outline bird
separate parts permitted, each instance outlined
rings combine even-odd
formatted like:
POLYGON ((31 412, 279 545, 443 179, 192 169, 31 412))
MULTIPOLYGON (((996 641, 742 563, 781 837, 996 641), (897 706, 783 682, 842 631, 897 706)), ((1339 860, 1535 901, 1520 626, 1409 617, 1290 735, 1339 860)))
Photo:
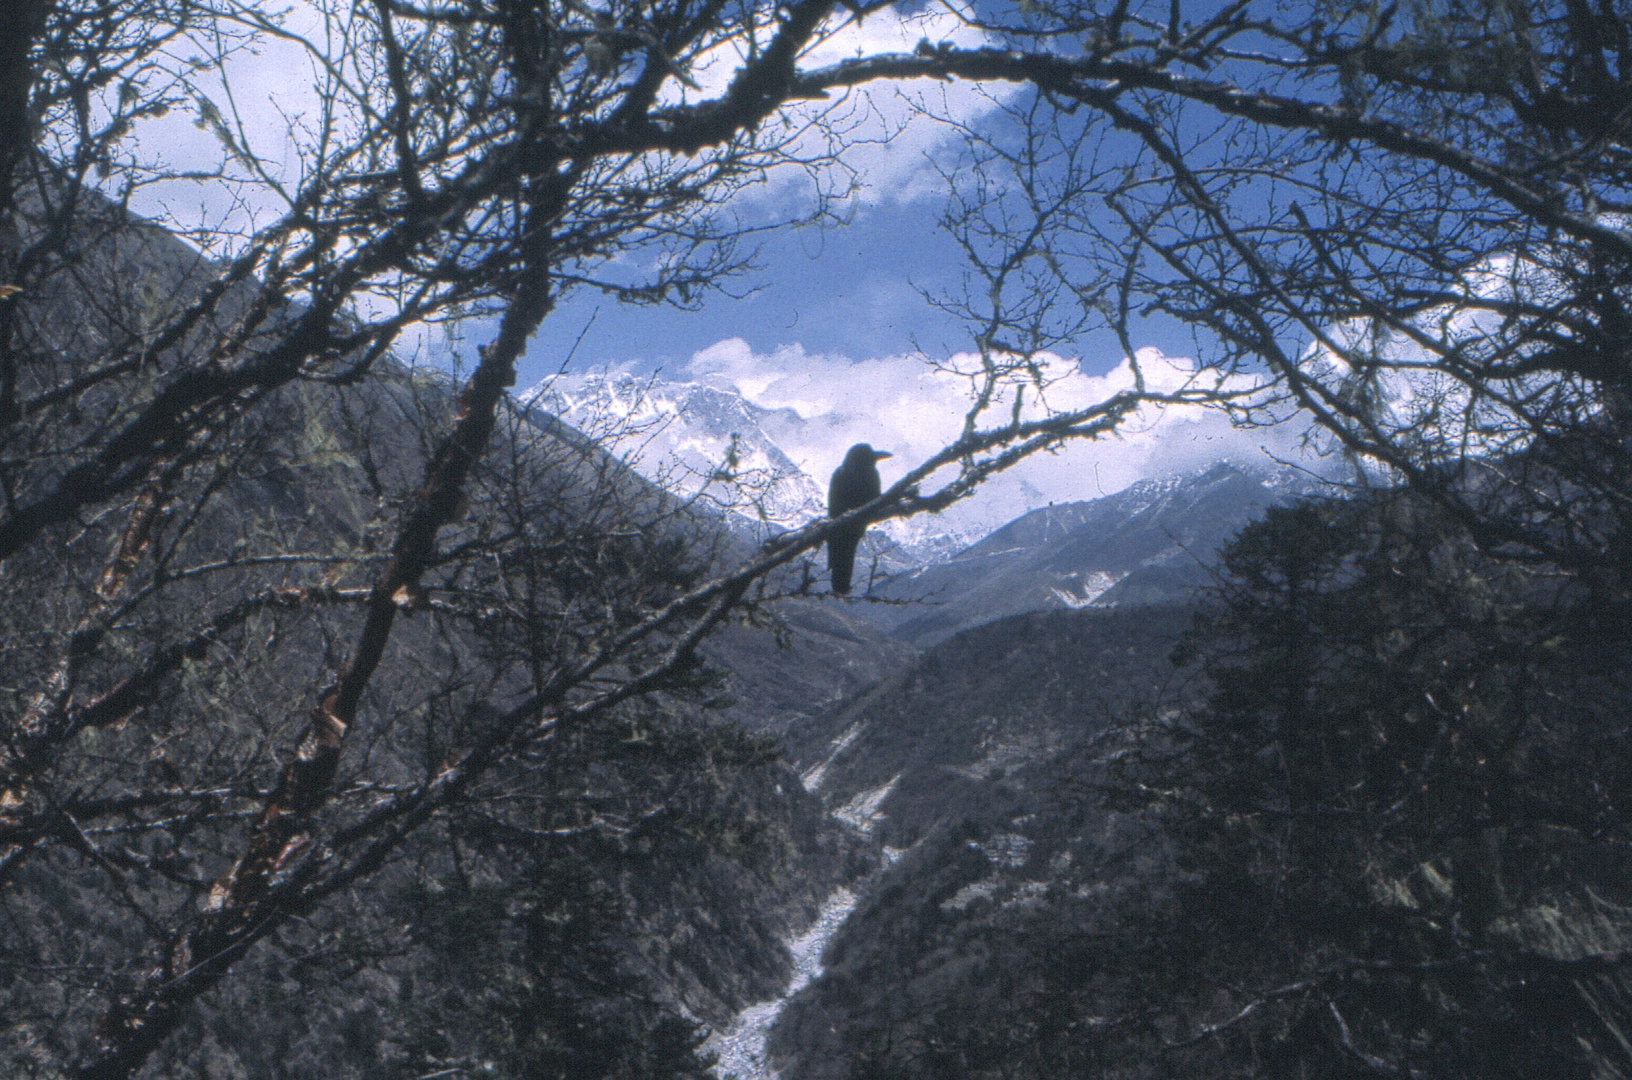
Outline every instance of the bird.
MULTIPOLYGON (((837 518, 876 499, 881 491, 881 482, 875 461, 892 456, 891 452, 876 450, 867 443, 859 443, 849 448, 843 462, 832 476, 829 489, 828 510, 830 518, 837 518)), ((866 522, 855 522, 834 530, 828 537, 828 563, 833 591, 839 594, 849 594, 856 551, 866 530, 866 522)))

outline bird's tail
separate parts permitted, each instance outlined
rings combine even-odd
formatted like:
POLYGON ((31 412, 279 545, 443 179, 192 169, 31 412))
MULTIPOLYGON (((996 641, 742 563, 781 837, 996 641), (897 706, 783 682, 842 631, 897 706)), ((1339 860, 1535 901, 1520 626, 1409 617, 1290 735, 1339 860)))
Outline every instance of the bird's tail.
POLYGON ((834 537, 828 542, 828 564, 833 592, 840 594, 848 594, 851 588, 857 543, 846 538, 834 537))

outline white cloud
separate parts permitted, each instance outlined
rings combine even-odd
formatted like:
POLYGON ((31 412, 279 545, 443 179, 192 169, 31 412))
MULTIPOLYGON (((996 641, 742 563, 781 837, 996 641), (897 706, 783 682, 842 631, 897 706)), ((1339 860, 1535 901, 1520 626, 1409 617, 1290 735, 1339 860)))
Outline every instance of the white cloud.
MULTIPOLYGON (((851 444, 865 441, 896 455, 880 467, 887 484, 958 436, 969 401, 966 381, 931 366, 922 355, 905 355, 853 361, 843 357, 811 355, 795 344, 763 355, 734 337, 697 352, 681 369, 667 371, 651 386, 653 415, 669 408, 673 427, 660 443, 653 443, 643 468, 655 472, 663 454, 686 460, 694 470, 721 458, 727 434, 699 435, 700 419, 659 401, 674 401, 677 386, 702 386, 735 393, 757 409, 751 420, 732 419, 737 426, 749 423, 799 471, 781 507, 794 522, 821 511, 820 496, 826 480, 851 444)), ((1112 438, 1071 444, 1056 453, 1039 455, 992 479, 977 495, 934 519, 922 518, 885 527, 909 544, 944 532, 971 540, 1038 506, 1107 496, 1141 479, 1194 470, 1220 460, 1268 463, 1264 447, 1282 459, 1297 456, 1297 433, 1291 427, 1248 430, 1235 429, 1223 414, 1197 406, 1148 407, 1136 415, 1112 438)), ((1056 410, 1080 408, 1133 386, 1134 370, 1126 359, 1103 375, 1087 375, 1071 360, 1050 358, 1048 404, 1056 410)), ((1193 365, 1145 348, 1138 357, 1150 389, 1174 390, 1198 377, 1193 365)), ((575 376, 568 383, 582 388, 595 377, 575 376)), ((625 387, 648 384, 626 374, 625 387)))
MULTIPOLYGON (((272 186, 234 161, 202 118, 203 99, 216 109, 275 181, 292 190, 298 186, 324 121, 322 56, 331 55, 355 87, 366 88, 372 76, 361 67, 369 58, 346 55, 337 44, 343 28, 327 19, 359 18, 342 6, 296 0, 279 16, 282 28, 305 43, 266 33, 255 34, 218 66, 203 65, 187 76, 193 103, 137 127, 131 145, 146 169, 206 174, 223 167, 232 181, 173 180, 138 191, 131 205, 140 213, 183 231, 218 229, 223 237, 244 236, 284 212, 287 207, 272 186)), ((825 101, 794 104, 777 123, 786 123, 793 153, 817 163, 813 170, 792 167, 773 170, 767 182, 742 192, 733 209, 749 222, 805 214, 811 209, 811 179, 824 191, 844 191, 852 174, 859 182, 858 201, 871 205, 939 196, 944 189, 930 162, 949 160, 958 135, 944 120, 975 125, 1018 90, 1011 86, 923 80, 858 88, 825 101), (844 169, 822 160, 831 155, 843 156, 844 169)), ((843 10, 800 60, 803 68, 818 68, 860 55, 911 52, 920 40, 978 48, 988 37, 941 6, 910 13, 888 8, 858 20, 843 10)), ((691 71, 702 90, 686 88, 671 78, 664 93, 673 100, 717 97, 742 64, 738 43, 727 43, 691 71)), ((204 37, 176 48, 178 62, 208 56, 217 43, 204 37)), ((345 112, 358 106, 341 94, 334 123, 344 130, 356 125, 345 112)))
MULTIPOLYGON (((922 461, 958 436, 969 401, 967 383, 931 367, 921 355, 904 355, 853 362, 841 357, 809 356, 796 344, 767 355, 754 353, 741 339, 729 339, 696 354, 681 375, 735 391, 762 409, 789 409, 804 422, 789 425, 781 447, 805 473, 824 478, 838 465, 849 445, 865 440, 895 453, 897 471, 922 461)), ((1040 455, 993 480, 974 501, 949 513, 961 528, 995 527, 1038 505, 1100 497, 1143 478, 1188 469, 1225 458, 1259 458, 1269 432, 1236 430, 1222 413, 1197 406, 1145 407, 1113 438, 1069 446, 1056 454, 1040 455)), ((1085 407, 1133 386, 1134 373, 1126 359, 1104 375, 1087 375, 1072 361, 1052 359, 1048 404, 1057 411, 1085 407)), ((1150 389, 1176 390, 1196 377, 1193 365, 1145 348, 1138 356, 1150 389)), ((1273 442, 1290 452, 1286 433, 1276 431, 1273 442)))
MULTIPOLYGON (((955 125, 973 125, 1024 91, 1008 82, 990 85, 961 81, 920 80, 903 84, 883 84, 855 89, 839 108, 840 116, 849 116, 844 131, 847 164, 860 174, 863 202, 906 201, 943 194, 945 186, 930 163, 945 159, 961 140, 955 125)), ((881 53, 911 53, 920 41, 975 49, 992 43, 990 37, 943 8, 933 7, 910 15, 891 9, 871 15, 858 24, 853 18, 807 53, 802 62, 807 69, 827 66, 857 56, 881 53)))
POLYGON ((1536 439, 1538 419, 1543 425, 1553 416, 1580 417, 1599 408, 1591 392, 1572 377, 1548 370, 1527 371, 1509 378, 1491 377, 1488 370, 1508 366, 1549 337, 1523 321, 1515 323, 1504 306, 1525 302, 1533 311, 1560 304, 1568 294, 1567 283, 1545 263, 1503 254, 1485 259, 1463 274, 1458 284, 1463 298, 1422 312, 1406 327, 1365 319, 1348 320, 1325 328, 1324 340, 1313 342, 1299 362, 1305 377, 1320 384, 1334 400, 1364 403, 1369 420, 1421 460, 1500 456, 1521 452, 1536 439))

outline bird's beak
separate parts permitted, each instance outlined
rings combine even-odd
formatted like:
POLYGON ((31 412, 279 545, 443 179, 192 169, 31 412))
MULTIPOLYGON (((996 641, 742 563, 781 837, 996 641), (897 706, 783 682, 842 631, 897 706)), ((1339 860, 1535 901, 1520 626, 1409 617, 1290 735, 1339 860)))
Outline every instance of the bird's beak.
POLYGON ((894 456, 892 452, 886 451, 874 451, 874 459, 880 459, 894 456))

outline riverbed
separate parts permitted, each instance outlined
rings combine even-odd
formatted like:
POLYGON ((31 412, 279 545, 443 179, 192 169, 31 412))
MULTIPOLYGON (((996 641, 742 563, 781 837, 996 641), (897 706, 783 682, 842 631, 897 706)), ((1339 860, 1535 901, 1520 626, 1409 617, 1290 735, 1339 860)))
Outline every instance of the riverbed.
POLYGON ((778 998, 750 1006, 737 1015, 730 1027, 710 1037, 705 1049, 719 1054, 714 1074, 721 1080, 776 1080, 777 1074, 765 1061, 765 1045, 768 1032, 787 1002, 821 973, 821 958, 826 945, 856 906, 859 897, 850 888, 840 888, 828 897, 814 923, 800 936, 789 942, 794 964, 794 974, 783 994, 778 998))

